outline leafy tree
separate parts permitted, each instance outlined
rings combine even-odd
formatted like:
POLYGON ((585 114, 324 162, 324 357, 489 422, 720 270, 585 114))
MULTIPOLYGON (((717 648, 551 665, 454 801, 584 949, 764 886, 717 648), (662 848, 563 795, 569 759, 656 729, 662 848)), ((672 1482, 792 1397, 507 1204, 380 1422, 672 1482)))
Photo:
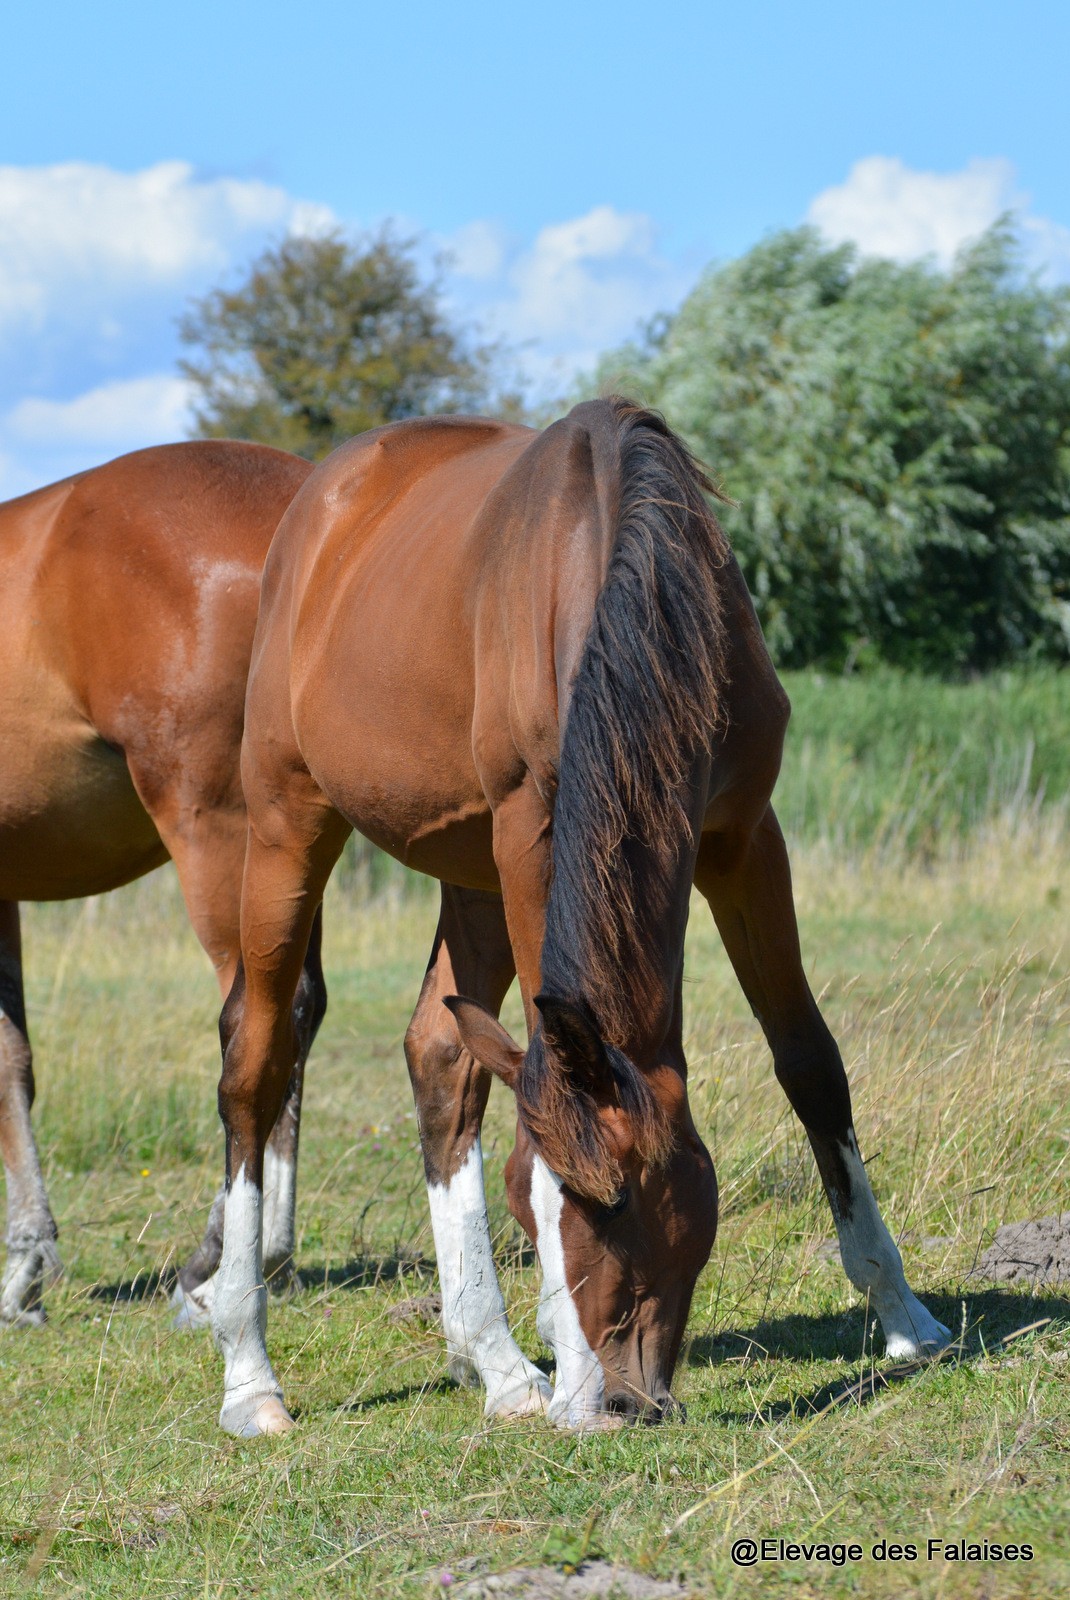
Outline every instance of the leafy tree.
POLYGON ((400 241, 388 230, 354 241, 337 231, 319 237, 289 238, 262 253, 237 289, 217 289, 193 304, 180 323, 180 337, 197 353, 180 366, 197 387, 196 424, 200 436, 251 438, 318 460, 350 436, 383 423, 428 413, 476 408, 488 395, 492 351, 469 347, 443 311, 438 283, 421 281, 412 241, 400 241))
POLYGON ((645 344, 608 356, 598 369, 602 385, 631 383, 681 429, 738 504, 722 516, 750 584, 771 647, 785 666, 877 658, 901 665, 949 671, 977 670, 1015 659, 1070 657, 1070 296, 1022 274, 1010 223, 1003 221, 959 255, 952 269, 859 259, 851 246, 829 247, 809 228, 775 235, 735 262, 709 271, 675 317, 664 319, 645 344))

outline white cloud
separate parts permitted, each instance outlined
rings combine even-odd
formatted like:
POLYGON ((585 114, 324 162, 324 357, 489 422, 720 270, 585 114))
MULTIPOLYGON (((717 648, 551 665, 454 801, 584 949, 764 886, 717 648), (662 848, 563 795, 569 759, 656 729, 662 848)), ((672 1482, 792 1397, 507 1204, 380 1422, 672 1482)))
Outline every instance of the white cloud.
POLYGON ((1005 158, 975 159, 958 172, 940 173, 912 170, 896 157, 871 156, 854 163, 844 183, 825 190, 812 201, 806 217, 833 242, 855 242, 864 253, 904 261, 930 255, 946 268, 960 246, 981 234, 1006 211, 1017 214, 1029 263, 1060 277, 1070 275, 1070 230, 1028 213, 1028 196, 1019 190, 1014 166, 1005 158))
POLYGON ((41 168, 0 167, 0 322, 30 323, 41 329, 72 295, 102 307, 131 291, 143 294, 223 271, 237 252, 272 231, 311 231, 331 221, 329 210, 296 200, 280 188, 257 180, 198 177, 190 164, 172 160, 129 174, 103 166, 76 162, 41 168))
POLYGON ((504 230, 493 222, 477 220, 460 228, 445 241, 449 268, 457 276, 478 281, 492 280, 500 274, 505 264, 508 246, 508 238, 504 230))
POLYGON ((532 388, 541 398, 558 392, 605 350, 635 334, 638 326, 659 311, 672 308, 689 286, 690 276, 660 255, 653 221, 642 213, 623 213, 604 203, 580 217, 546 225, 529 244, 510 239, 492 223, 475 222, 445 242, 454 259, 455 296, 493 335, 518 350, 532 388))
POLYGON ((180 439, 188 435, 192 395, 189 383, 169 372, 108 382, 67 400, 26 397, 0 415, 0 498, 7 498, 98 464, 132 450, 180 439))
POLYGON ((45 167, 0 167, 0 496, 18 493, 134 448, 183 436, 188 426, 189 394, 174 368, 179 351, 176 320, 190 296, 204 293, 277 236, 316 232, 335 222, 331 211, 258 179, 200 176, 188 162, 168 161, 131 173, 80 161, 45 167))
POLYGON ((110 382, 67 401, 27 398, 17 403, 0 422, 6 436, 17 444, 58 447, 87 445, 114 453, 183 437, 188 429, 192 396, 189 383, 169 373, 110 382))

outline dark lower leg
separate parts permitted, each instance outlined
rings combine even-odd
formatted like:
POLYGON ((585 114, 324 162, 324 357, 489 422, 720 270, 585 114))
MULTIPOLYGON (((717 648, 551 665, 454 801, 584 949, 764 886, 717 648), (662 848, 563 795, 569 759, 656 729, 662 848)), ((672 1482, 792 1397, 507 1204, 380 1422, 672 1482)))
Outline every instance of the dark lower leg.
POLYGON ((303 1087, 309 1050, 326 1012, 327 994, 322 965, 322 904, 315 914, 306 955, 293 1006, 293 1030, 297 1054, 286 1089, 283 1104, 266 1147, 264 1157, 264 1271, 269 1290, 282 1293, 292 1281, 295 1244, 296 1181, 303 1087))
POLYGON ((27 1030, 22 980, 19 914, 17 903, 0 901, 0 1156, 3 1160, 7 1191, 7 1257, 0 1287, 0 1321, 36 1325, 44 1321, 42 1290, 61 1270, 55 1243, 57 1232, 48 1201, 30 1120, 34 1091, 31 1050, 27 1030))
POLYGON ((949 1337, 907 1288, 899 1252, 880 1215, 859 1151, 853 1125, 850 1093, 842 1059, 807 984, 801 960, 787 852, 772 808, 747 844, 740 852, 727 851, 723 839, 703 840, 695 881, 709 902, 735 972, 771 1047, 776 1075, 808 1135, 837 1230, 844 1269, 854 1285, 870 1299, 882 1322, 891 1355, 913 1356, 949 1337))

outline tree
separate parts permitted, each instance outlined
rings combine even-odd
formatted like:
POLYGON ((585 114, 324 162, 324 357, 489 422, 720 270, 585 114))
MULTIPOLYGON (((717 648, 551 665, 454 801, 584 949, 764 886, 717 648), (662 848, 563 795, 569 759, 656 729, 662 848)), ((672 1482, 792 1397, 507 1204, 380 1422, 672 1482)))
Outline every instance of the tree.
POLYGON ((492 351, 468 347, 461 333, 447 321, 437 281, 421 281, 412 241, 400 241, 388 230, 352 241, 339 231, 316 237, 291 237, 262 253, 237 289, 217 289, 193 304, 180 323, 180 338, 198 354, 181 363, 181 370, 197 386, 196 425, 199 436, 254 439, 318 460, 350 436, 387 422, 434 412, 474 409, 487 397, 492 351))
POLYGON ((787 666, 871 658, 944 671, 977 670, 1020 658, 1070 658, 1070 296, 1044 287, 1020 270, 1012 228, 1005 220, 960 254, 952 269, 859 259, 851 246, 828 247, 811 228, 776 235, 733 263, 709 271, 675 317, 667 319, 646 343, 603 360, 601 381, 631 381, 690 441, 737 504, 722 514, 776 657, 787 666))

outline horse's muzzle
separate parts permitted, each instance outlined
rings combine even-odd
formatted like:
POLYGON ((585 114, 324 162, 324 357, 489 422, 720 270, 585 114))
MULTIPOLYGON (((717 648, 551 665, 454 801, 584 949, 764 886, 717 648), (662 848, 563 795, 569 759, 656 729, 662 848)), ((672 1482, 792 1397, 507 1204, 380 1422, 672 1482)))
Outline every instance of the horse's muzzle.
POLYGON ((606 1410, 614 1414, 621 1415, 632 1421, 653 1425, 665 1422, 683 1422, 686 1418, 686 1410, 682 1403, 676 1400, 668 1390, 659 1386, 652 1395, 639 1394, 632 1390, 617 1389, 607 1394, 605 1401, 606 1410))

